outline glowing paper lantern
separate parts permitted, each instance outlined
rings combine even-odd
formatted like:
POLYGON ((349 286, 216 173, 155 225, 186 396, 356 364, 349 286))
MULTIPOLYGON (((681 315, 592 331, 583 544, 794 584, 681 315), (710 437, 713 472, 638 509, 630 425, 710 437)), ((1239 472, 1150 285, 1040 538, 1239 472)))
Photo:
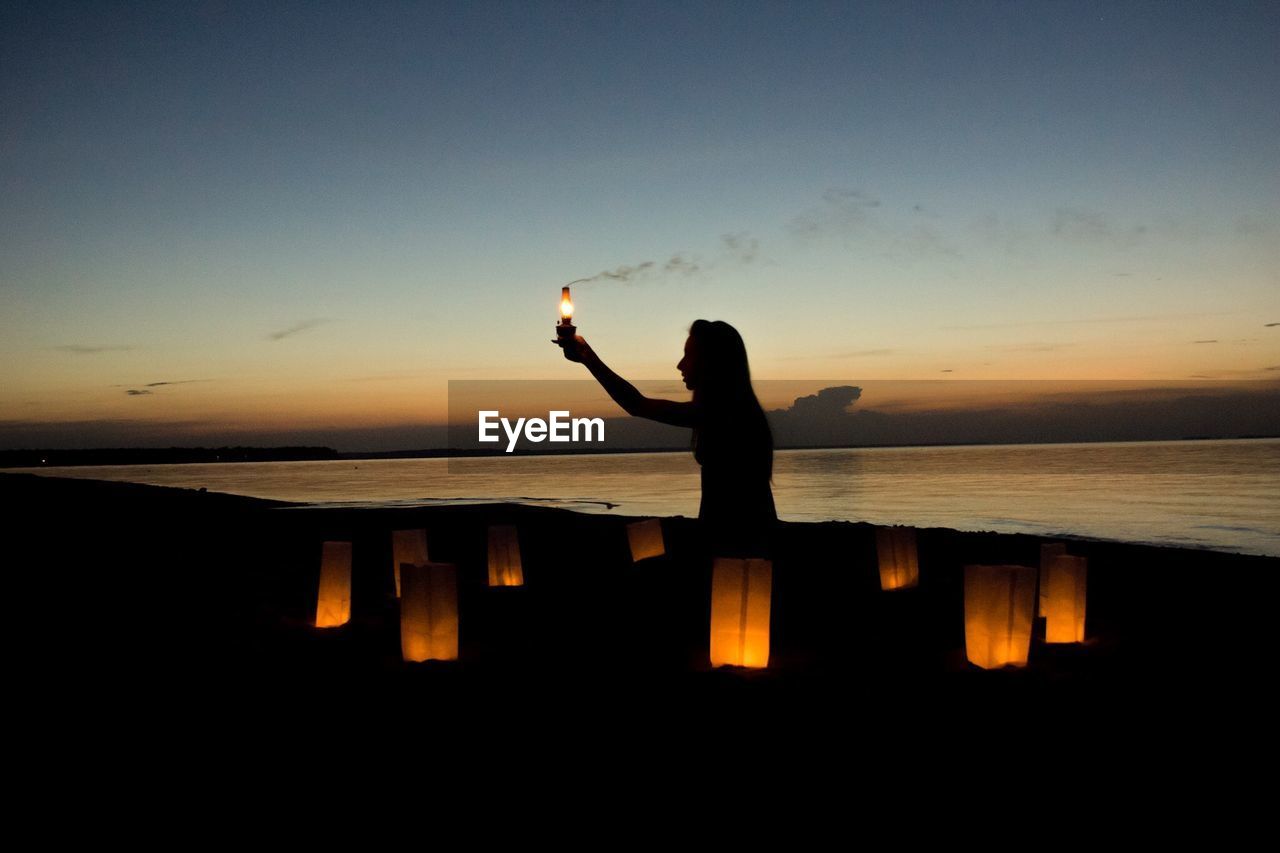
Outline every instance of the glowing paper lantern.
POLYGON ((422 529, 396 530, 392 532, 392 558, 396 592, 397 597, 401 597, 401 566, 406 563, 415 564, 421 564, 429 562, 427 547, 426 531, 422 529))
POLYGON ((352 565, 352 543, 347 541, 324 541, 322 551, 315 624, 319 628, 337 627, 345 624, 350 620, 352 565))
POLYGON ((493 525, 488 528, 488 558, 489 586, 523 586, 523 576, 521 555, 516 527, 509 525, 493 525))
POLYGON ((713 666, 728 665, 759 668, 767 667, 770 651, 770 624, 772 563, 769 559, 746 558, 715 558, 713 565, 710 646, 710 659, 713 666))
POLYGON ((665 549, 661 523, 659 519, 649 519, 628 524, 627 531, 633 562, 664 555, 665 549))
POLYGON ((1046 618, 1045 643, 1083 643, 1085 626, 1087 558, 1058 554, 1041 568, 1041 612, 1046 618))
POLYGON ((459 628, 456 567, 451 564, 427 563, 401 565, 402 593, 400 605, 402 656, 405 661, 418 662, 429 660, 457 660, 459 628))
POLYGON ((919 574, 915 529, 908 527, 881 528, 876 529, 876 537, 881 588, 886 591, 918 586, 919 574))
POLYGON ((1009 665, 1022 666, 1027 663, 1036 598, 1036 570, 1030 567, 1007 565, 966 565, 964 571, 965 643, 967 660, 988 670, 1009 665))
POLYGON ((1046 615, 1047 568, 1049 564, 1055 557, 1067 554, 1065 543, 1042 543, 1040 547, 1040 564, 1039 583, 1038 606, 1037 613, 1041 616, 1046 615))

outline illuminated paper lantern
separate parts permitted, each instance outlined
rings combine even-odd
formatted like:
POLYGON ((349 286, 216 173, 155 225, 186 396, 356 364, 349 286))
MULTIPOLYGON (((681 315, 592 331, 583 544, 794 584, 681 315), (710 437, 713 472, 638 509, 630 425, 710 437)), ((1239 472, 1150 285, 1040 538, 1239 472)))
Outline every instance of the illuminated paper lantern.
POLYGON ((337 627, 345 624, 350 620, 352 575, 352 543, 347 541, 324 541, 322 547, 315 626, 319 628, 337 627))
POLYGON ((909 527, 882 527, 876 529, 876 538, 881 588, 886 591, 914 587, 918 585, 919 575, 915 530, 909 527))
POLYGON ((392 532, 392 559, 396 593, 397 597, 401 597, 401 574, 400 567, 404 564, 423 564, 429 562, 426 531, 421 528, 411 530, 396 530, 392 532))
POLYGON ((770 651, 770 624, 772 563, 769 559, 747 558, 715 558, 713 565, 710 646, 710 659, 713 666, 729 665, 758 668, 767 667, 770 651))
POLYGON ((1083 643, 1085 626, 1087 558, 1060 554, 1053 557, 1041 570, 1041 613, 1046 617, 1045 643, 1083 643))
POLYGON ((1055 557, 1067 554, 1065 543, 1042 543, 1040 547, 1040 558, 1039 587, 1037 607, 1037 615, 1042 616, 1046 615, 1047 568, 1049 564, 1055 557))
POLYGON ((523 586, 522 562, 517 530, 516 526, 506 525, 493 525, 488 528, 488 558, 489 586, 523 586))
POLYGON ((427 563, 401 565, 402 593, 400 601, 400 615, 402 656, 405 661, 418 662, 430 660, 456 660, 458 656, 459 626, 456 567, 451 564, 427 563))
POLYGON ((627 524, 627 531, 633 562, 665 555, 665 549, 661 523, 659 519, 649 519, 627 524))
POLYGON ((964 571, 965 644, 967 660, 988 670, 1010 665, 1025 666, 1028 657, 1036 597, 1036 568, 1010 565, 966 565, 964 571))

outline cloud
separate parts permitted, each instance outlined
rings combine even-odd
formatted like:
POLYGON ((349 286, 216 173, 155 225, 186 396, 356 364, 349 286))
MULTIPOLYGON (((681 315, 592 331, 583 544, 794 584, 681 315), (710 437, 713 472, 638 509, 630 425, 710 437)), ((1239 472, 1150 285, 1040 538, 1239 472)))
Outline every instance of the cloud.
POLYGON ((910 258, 923 254, 935 254, 957 259, 962 257, 961 252, 944 237, 931 227, 920 225, 893 238, 891 242, 892 251, 910 258))
POLYGON ((896 352, 892 349, 869 349, 867 350, 859 350, 833 354, 831 357, 836 358, 852 358, 886 356, 896 352))
POLYGON ((669 258, 663 266, 663 273, 679 273, 687 275, 693 274, 699 271, 700 267, 699 263, 682 255, 678 254, 669 258))
POLYGON ((1280 322, 1273 322, 1275 323, 1270 323, 1264 324, 1264 327, 1270 328, 1273 327, 1280 327, 1280 322))
POLYGON ((1191 342, 1194 344, 1215 344, 1220 342, 1216 339, 1209 339, 1207 340, 1198 340, 1191 342))
MULTIPOLYGON (((785 227, 792 235, 800 237, 848 236, 856 231, 867 230, 881 235, 889 257, 901 260, 911 260, 923 255, 941 255, 959 259, 960 251, 929 224, 917 221, 909 227, 889 228, 873 213, 883 205, 880 199, 861 189, 832 188, 823 192, 820 203, 790 220, 785 227)), ((721 234, 717 252, 708 260, 699 254, 675 253, 665 261, 649 260, 618 266, 567 282, 569 286, 602 282, 636 283, 675 274, 690 276, 721 267, 750 265, 761 260, 761 240, 744 231, 721 234)), ((910 210, 918 218, 938 219, 938 215, 916 203, 910 210)))
POLYGON ((1142 240, 1149 230, 1145 225, 1122 227, 1116 224, 1107 216, 1099 212, 1072 207, 1064 207, 1056 210, 1051 221, 1051 232, 1054 236, 1078 242, 1110 244, 1122 248, 1127 248, 1135 245, 1142 240))
POLYGON ((807 417, 828 415, 834 413, 847 413, 849 408, 861 397, 862 389, 857 386, 833 386, 820 390, 817 394, 796 398, 790 408, 774 410, 769 414, 802 416, 807 417))
POLYGON ((817 445, 838 443, 856 417, 849 409, 862 397, 862 387, 845 385, 825 388, 815 394, 796 398, 790 407, 768 411, 767 415, 777 446, 817 445))
POLYGON ((871 211, 881 206, 881 201, 862 190, 856 189, 833 188, 824 192, 821 204, 795 217, 787 224, 787 230, 795 236, 804 237, 816 237, 831 234, 839 234, 859 229, 873 222, 871 211))
MULTIPOLYGON (((145 383, 140 387, 149 388, 153 388, 172 385, 188 384, 206 382, 211 381, 206 379, 200 380, 184 380, 158 381, 145 383)), ((116 384, 110 387, 127 387, 122 384, 116 384)))
POLYGON ((1036 245, 1036 240, 1020 219, 1002 218, 992 212, 981 216, 971 223, 970 230, 976 233, 983 240, 1002 249, 1008 254, 1014 256, 1026 256, 1036 245))
MULTIPOLYGON (((138 418, 72 421, 0 420, 0 448, 37 448, 66 449, 83 448, 269 446, 330 446, 345 450, 379 450, 383 451, 447 447, 447 426, 419 423, 401 423, 382 426, 350 427, 300 427, 296 429, 246 426, 242 423, 217 423, 202 419, 162 421, 138 418)), ((688 447, 687 431, 684 435, 683 447, 688 447)))
POLYGON ((149 390, 130 389, 125 392, 128 396, 136 396, 151 395, 154 393, 149 390))
POLYGON ((332 321, 330 318, 314 318, 305 320, 287 328, 267 334, 268 339, 273 340, 280 340, 308 330, 332 321))
MULTIPOLYGON (((1033 227, 1023 218, 987 213, 976 218, 970 225, 970 229, 989 244, 997 246, 1013 256, 1033 259, 1047 238, 1081 244, 1108 246, 1121 249, 1131 248, 1153 236, 1158 232, 1161 236, 1184 240, 1194 236, 1194 230, 1171 223, 1164 223, 1157 228, 1146 224, 1122 225, 1105 213, 1072 206, 1056 208, 1050 215, 1047 223, 1033 227)), ((1129 277, 1133 273, 1125 271, 1113 274, 1118 277, 1129 277)))
POLYGON ((870 406, 865 397, 854 411, 843 410, 835 398, 826 405, 817 404, 830 389, 825 389, 803 407, 768 412, 778 447, 960 443, 1001 443, 1180 439, 1189 436, 1230 437, 1248 435, 1275 435, 1280 416, 1280 386, 1253 388, 1246 386, 1221 388, 1167 387, 1122 390, 1111 393, 1095 388, 1002 405, 896 412, 870 406))
POLYGON ((793 218, 785 227, 793 236, 804 239, 851 237, 858 234, 874 235, 884 250, 885 256, 896 261, 911 262, 928 255, 939 255, 955 259, 961 257, 960 251, 928 221, 940 218, 917 203, 908 209, 912 222, 895 224, 880 215, 881 200, 865 191, 858 189, 832 188, 823 194, 821 203, 793 218))
POLYGON ((759 240, 751 236, 746 232, 736 232, 722 235, 721 242, 725 254, 731 259, 743 264, 749 264, 756 260, 759 248, 759 240))
POLYGON ((1259 368, 1228 370, 1217 370, 1212 378, 1222 380, 1229 380, 1245 382, 1253 382, 1274 383, 1280 380, 1274 377, 1266 376, 1267 372, 1274 372, 1277 367, 1257 367, 1259 368))
POLYGON ((101 345, 97 346, 69 344, 53 347, 54 350, 80 355, 97 354, 107 352, 129 351, 134 347, 127 345, 101 345))

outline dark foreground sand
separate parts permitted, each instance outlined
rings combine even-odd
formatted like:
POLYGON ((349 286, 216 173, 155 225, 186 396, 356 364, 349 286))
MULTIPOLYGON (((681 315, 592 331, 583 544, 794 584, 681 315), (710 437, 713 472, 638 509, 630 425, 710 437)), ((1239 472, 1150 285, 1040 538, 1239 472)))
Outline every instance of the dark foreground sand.
POLYGON ((114 713, 191 733, 192 725, 240 726, 274 737, 294 723, 319 727, 381 719, 391 732, 441 719, 494 734, 553 725, 629 739, 660 728, 694 739, 708 736, 816 738, 829 745, 834 732, 851 733, 865 744, 923 728, 943 736, 977 723, 988 734, 1017 728, 1037 739, 1065 727, 1128 736, 1203 738, 1222 731, 1258 735, 1274 678, 1280 559, 1075 540, 1069 550, 1089 558, 1087 643, 1054 647, 1035 640, 1026 669, 983 672, 964 661, 962 567, 967 563, 1039 563, 1039 538, 927 528, 918 532, 921 584, 916 590, 888 593, 879 590, 873 527, 852 523, 781 524, 775 560, 771 664, 766 672, 711 670, 707 658, 710 567, 698 554, 696 521, 666 518, 667 556, 632 565, 621 518, 513 505, 388 509, 308 509, 235 496, 108 482, 0 474, 0 494, 6 507, 11 609, 18 629, 17 666, 53 704, 104 719, 114 713), (390 530, 427 527, 432 559, 460 567, 461 661, 408 666, 400 661, 397 609, 390 570, 390 530), (324 538, 354 541, 354 615, 348 626, 323 631, 312 627, 321 542, 324 538), (527 582, 523 588, 487 588, 485 530, 492 522, 519 526, 527 582))

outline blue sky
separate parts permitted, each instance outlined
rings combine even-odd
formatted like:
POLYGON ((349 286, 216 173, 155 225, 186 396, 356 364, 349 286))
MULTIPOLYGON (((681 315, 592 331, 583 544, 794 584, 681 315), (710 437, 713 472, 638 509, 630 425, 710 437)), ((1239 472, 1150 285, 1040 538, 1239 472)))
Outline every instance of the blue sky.
POLYGON ((669 379, 693 318, 727 319, 742 330, 757 377, 908 378, 1274 378, 1279 352, 1280 280, 1280 8, 1273 3, 338 3, 209 4, 7 3, 0 11, 0 396, 0 444, 26 444, 69 424, 193 443, 305 427, 350 428, 439 421, 448 379, 581 377, 547 342, 562 283, 652 261, 647 273, 575 287, 581 333, 624 376, 669 379))

